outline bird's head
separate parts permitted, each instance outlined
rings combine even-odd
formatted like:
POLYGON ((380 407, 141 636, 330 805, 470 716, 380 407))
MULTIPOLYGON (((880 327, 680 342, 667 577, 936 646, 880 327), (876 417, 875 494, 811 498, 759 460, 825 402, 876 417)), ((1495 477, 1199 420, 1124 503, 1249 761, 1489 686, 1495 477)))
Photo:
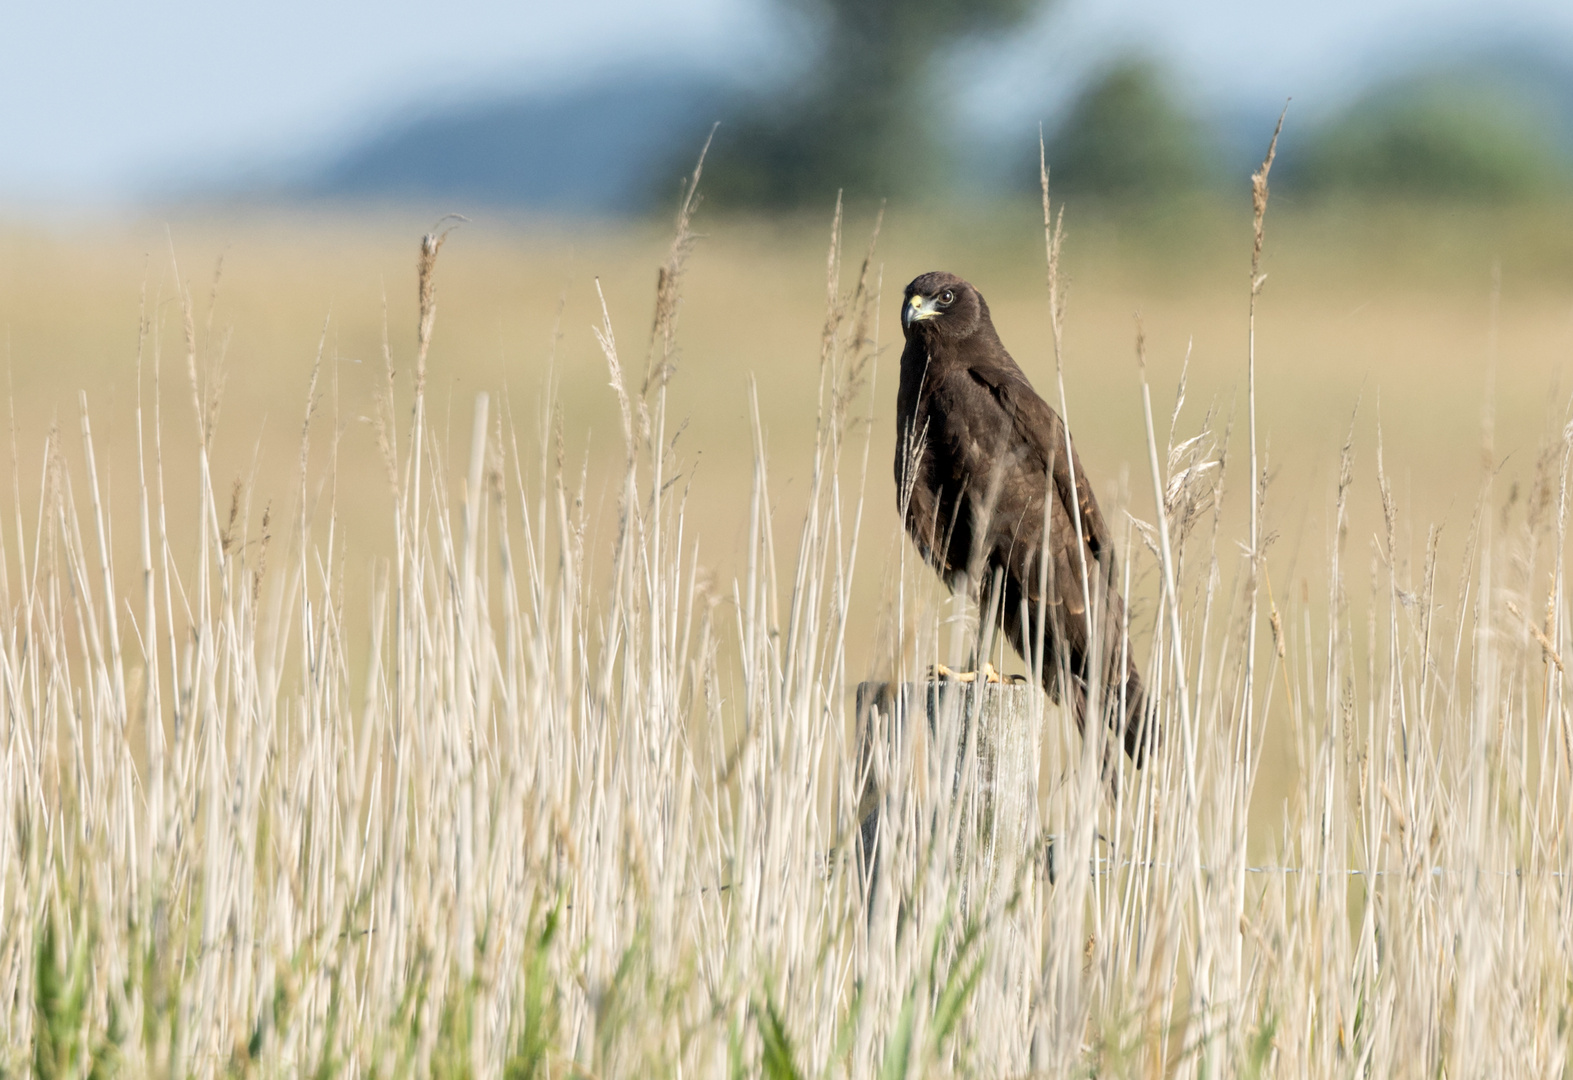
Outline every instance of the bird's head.
POLYGON ((942 341, 959 341, 969 337, 988 321, 987 307, 978 291, 969 283, 951 273, 937 271, 924 274, 914 279, 906 288, 903 299, 902 322, 904 333, 909 340, 917 337, 929 342, 942 341))

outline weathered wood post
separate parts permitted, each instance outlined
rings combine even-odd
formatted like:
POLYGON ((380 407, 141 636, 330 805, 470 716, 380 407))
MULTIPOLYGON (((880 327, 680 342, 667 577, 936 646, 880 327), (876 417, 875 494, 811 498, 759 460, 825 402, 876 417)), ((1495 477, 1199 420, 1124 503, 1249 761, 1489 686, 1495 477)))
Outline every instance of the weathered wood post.
POLYGON ((871 883, 877 871, 880 843, 890 844, 893 824, 881 818, 889 812, 902 813, 924 806, 958 809, 954 855, 966 869, 965 890, 989 889, 1031 857, 1038 838, 1037 786, 1040 748, 1039 721, 1033 714, 1035 688, 1025 683, 967 683, 949 680, 905 683, 864 682, 857 686, 857 759, 863 782, 859 804, 860 860, 871 883), (937 782, 943 790, 929 792, 937 782))

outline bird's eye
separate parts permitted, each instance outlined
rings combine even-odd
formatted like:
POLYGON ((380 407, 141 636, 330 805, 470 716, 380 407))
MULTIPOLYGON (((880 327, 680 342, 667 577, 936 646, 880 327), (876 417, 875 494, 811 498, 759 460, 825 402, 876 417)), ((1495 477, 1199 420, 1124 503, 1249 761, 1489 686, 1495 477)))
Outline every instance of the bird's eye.
POLYGON ((948 306, 954 302, 955 296, 954 291, 946 289, 939 297, 939 301, 942 306, 948 306))

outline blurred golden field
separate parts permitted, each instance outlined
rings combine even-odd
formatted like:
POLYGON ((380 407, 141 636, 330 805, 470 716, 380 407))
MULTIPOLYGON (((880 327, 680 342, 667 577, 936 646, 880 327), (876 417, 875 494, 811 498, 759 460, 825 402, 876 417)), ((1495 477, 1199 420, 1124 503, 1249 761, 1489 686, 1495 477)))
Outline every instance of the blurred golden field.
MULTIPOLYGON (((37 495, 44 439, 59 424, 66 461, 80 456, 78 393, 85 391, 116 523, 135 522, 139 319, 150 326, 141 354, 142 401, 151 410, 155 354, 161 373, 169 490, 196 491, 188 441, 197 438, 180 289, 190 291, 202 393, 222 389, 213 452, 215 487, 243 486, 252 517, 295 505, 307 388, 321 346, 313 464, 335 450, 337 485, 307 495, 335 505, 348 547, 345 582, 355 603, 391 541, 391 488, 376 445, 373 399, 385 377, 383 342, 406 389, 414 349, 415 240, 433 223, 392 213, 354 217, 272 215, 43 229, 13 225, 0 232, 0 326, 4 326, 25 504, 37 495)), ((1259 419, 1272 479, 1266 501, 1271 571, 1282 595, 1296 578, 1319 587, 1341 447, 1353 432, 1356 476, 1350 534, 1359 560, 1380 523, 1374 459, 1378 425, 1409 551, 1418 560, 1428 524, 1441 526, 1444 558, 1460 549, 1481 483, 1484 404, 1493 394, 1495 460, 1506 492, 1527 479, 1545 435, 1561 427, 1573 384, 1562 371, 1573 350, 1573 207, 1300 205, 1280 196, 1268 221, 1267 282, 1259 307, 1259 419)), ((584 471, 593 524, 609 532, 623 450, 606 364, 591 328, 601 323, 600 286, 625 364, 640 364, 647 344, 655 272, 669 239, 665 222, 623 227, 528 223, 479 217, 454 231, 442 256, 430 379, 438 440, 451 425, 461 451, 475 391, 494 391, 521 443, 540 439, 545 401, 557 404, 568 471, 584 471)), ((1145 211, 1070 204, 1065 262, 1070 285, 1065 376, 1074 438, 1105 498, 1150 521, 1135 355, 1136 317, 1144 324, 1157 411, 1166 416, 1187 351, 1191 358, 1183 437, 1209 408, 1234 421, 1232 486, 1242 486, 1249 206, 1198 202, 1145 211)), ((776 500, 792 521, 813 441, 831 206, 820 220, 708 219, 702 209, 680 310, 678 369, 668 403, 701 561, 724 598, 746 539, 745 501, 751 472, 750 381, 756 386, 776 500)), ((879 365, 871 399, 858 403, 872 418, 865 534, 882 555, 901 540, 891 477, 900 288, 920 271, 947 267, 974 281, 989 299, 1003 339, 1041 391, 1056 403, 1039 207, 1027 202, 985 210, 906 206, 889 209, 874 257, 882 288, 879 365)), ((868 241, 872 217, 853 212, 844 226, 849 276, 868 241)), ((882 583, 866 573, 861 583, 871 630, 882 583)))
MULTIPOLYGON (((162 352, 165 417, 173 440, 193 432, 179 285, 194 299, 201 380, 223 377, 215 476, 254 476, 258 499, 289 495, 310 370, 322 340, 322 420, 338 417, 345 519, 371 514, 381 481, 354 471, 375 463, 369 401, 381 382, 384 333, 404 378, 414 349, 415 242, 431 223, 386 215, 349 220, 278 217, 33 230, 12 225, 0 234, 0 301, 19 444, 31 458, 54 422, 74 433, 80 389, 117 466, 132 448, 140 313, 152 322, 143 375, 149 408, 154 348, 162 352)), ((1319 543, 1330 473, 1353 420, 1359 457, 1370 457, 1379 419, 1400 500, 1418 519, 1446 522, 1466 513, 1480 466, 1480 434, 1490 355, 1496 355, 1497 452, 1509 476, 1563 409, 1559 373, 1573 343, 1573 209, 1304 208, 1283 204, 1268 222, 1267 282, 1260 309, 1260 419, 1275 473, 1268 506, 1285 547, 1319 543)), ((479 389, 503 393, 522 435, 532 433, 549 378, 563 413, 568 459, 620 460, 617 413, 592 325, 599 325, 598 282, 622 349, 641 356, 649 335, 651 285, 667 240, 663 223, 632 228, 533 226, 483 219, 460 226, 444 250, 431 374, 439 421, 479 389)), ((1065 267, 1071 285, 1065 375, 1077 444, 1104 487, 1141 462, 1133 318, 1142 318, 1160 411, 1191 348, 1190 409, 1243 408, 1249 209, 1202 204, 1144 217, 1069 206, 1065 267)), ((789 473, 811 444, 830 208, 822 221, 700 220, 680 316, 680 370, 669 394, 673 420, 686 424, 679 448, 694 466, 696 518, 715 568, 726 569, 735 541, 726 510, 749 466, 749 379, 755 380, 773 468, 789 473)), ((983 288, 1007 346, 1045 394, 1054 398, 1038 208, 1027 203, 958 220, 944 208, 892 208, 874 256, 884 283, 870 478, 881 531, 894 527, 888 460, 900 330, 891 298, 921 270, 949 267, 983 288)), ((848 258, 863 251, 870 221, 854 214, 845 225, 848 258)))

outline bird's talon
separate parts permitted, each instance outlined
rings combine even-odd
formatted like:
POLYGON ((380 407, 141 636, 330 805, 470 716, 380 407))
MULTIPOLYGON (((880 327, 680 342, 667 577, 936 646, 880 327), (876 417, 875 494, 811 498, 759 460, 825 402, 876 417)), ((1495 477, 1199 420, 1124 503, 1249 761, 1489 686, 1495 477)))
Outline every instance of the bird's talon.
POLYGON ((955 681, 965 683, 971 683, 977 680, 978 675, 977 671, 963 672, 958 672, 943 664, 934 664, 927 671, 927 681, 955 681))
POLYGON ((1018 674, 1003 674, 990 662, 985 662, 979 669, 972 671, 956 671, 943 664, 934 664, 927 669, 926 676, 927 681, 954 681, 969 684, 981 680, 987 683, 1011 685, 1022 684, 1028 681, 1025 676, 1018 674))

